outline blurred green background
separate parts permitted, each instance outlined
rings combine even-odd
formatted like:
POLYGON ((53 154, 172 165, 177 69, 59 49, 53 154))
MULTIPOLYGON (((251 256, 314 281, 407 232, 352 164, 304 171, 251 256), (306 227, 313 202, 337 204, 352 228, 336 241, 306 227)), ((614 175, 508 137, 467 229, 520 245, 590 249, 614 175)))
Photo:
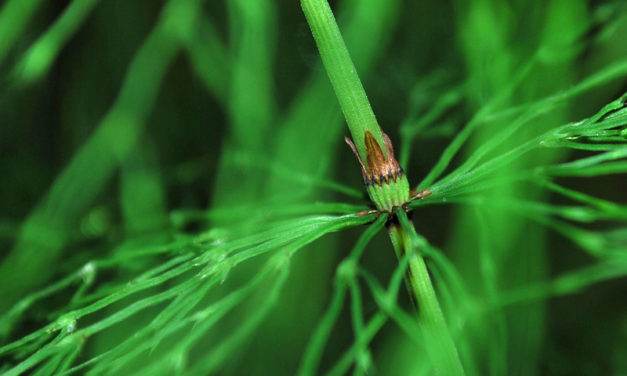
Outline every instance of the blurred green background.
MULTIPOLYGON (((163 1, 83 0, 66 1, 6 0, 0 11, 0 263, 0 345, 8 344, 57 319, 59 313, 78 307, 82 294, 105 297, 136 276, 189 250, 187 245, 125 261, 125 255, 204 233, 235 239, 257 233, 272 218, 288 219, 307 214, 306 204, 320 202, 366 203, 357 162, 342 139, 348 133, 298 0, 163 1), (7 315, 19 299, 65 278, 80 269, 85 292, 64 287, 7 315), (117 260, 92 277, 83 266, 94 260, 117 260)), ((569 90, 600 71, 614 78, 584 88, 555 107, 532 110, 529 121, 493 153, 504 153, 541 132, 591 116, 627 90, 627 7, 623 1, 508 1, 490 0, 456 1, 346 0, 330 2, 379 122, 392 139, 413 187, 429 172, 453 137, 480 111, 497 114, 569 90)), ((556 276, 594 264, 595 256, 582 250, 557 226, 531 220, 508 207, 486 204, 482 207, 459 205, 424 206, 412 215, 418 231, 452 260, 474 305, 467 311, 459 301, 443 301, 453 326, 464 333, 459 343, 469 375, 627 375, 627 278, 623 277, 592 285, 594 275, 572 290, 549 284, 556 276), (503 292, 538 285, 540 293, 495 310, 476 311, 502 298, 503 292)), ((216 375, 295 375, 309 339, 331 299, 336 265, 347 255, 363 228, 329 234, 298 252, 291 261, 289 277, 270 313, 237 347, 224 350, 216 375)), ((429 374, 407 334, 389 320, 377 334, 355 371, 383 375, 429 374)), ((252 298, 222 320, 173 368, 185 375, 217 343, 233 334, 266 298, 271 285, 263 281, 252 298)), ((154 318, 165 306, 155 304, 84 340, 71 362, 74 366, 110 349, 154 318)), ((586 178, 558 178, 560 184, 624 206, 627 202, 627 178, 623 174, 586 178)), ((361 264, 385 285, 398 264, 388 240, 382 232, 370 243, 361 264)), ((345 304, 322 358, 320 373, 330 368, 353 342, 350 307, 345 304)), ((568 201, 536 184, 511 182, 490 190, 490 198, 515 197, 556 206, 568 201)), ((259 272, 264 258, 241 264, 209 292, 194 286, 204 303, 229 294, 259 272)), ((589 156, 591 151, 546 149, 511 163, 510 172, 589 156)), ((513 120, 496 116, 473 133, 452 165, 459 165, 513 120)), ((583 225, 592 234, 614 233, 615 248, 627 252, 625 214, 583 225)), ((77 325, 98 322, 138 300, 172 289, 172 280, 118 301, 77 325)), ((1 356, 0 372, 11 370, 46 340, 1 356)), ((143 373, 163 349, 143 354, 124 365, 124 374, 143 373)), ((378 310, 374 298, 363 292, 363 314, 368 317, 378 310)), ((403 289, 398 305, 411 312, 411 306, 403 289)), ((40 372, 56 374, 52 366, 40 372)), ((151 374, 175 372, 164 368, 151 374)))

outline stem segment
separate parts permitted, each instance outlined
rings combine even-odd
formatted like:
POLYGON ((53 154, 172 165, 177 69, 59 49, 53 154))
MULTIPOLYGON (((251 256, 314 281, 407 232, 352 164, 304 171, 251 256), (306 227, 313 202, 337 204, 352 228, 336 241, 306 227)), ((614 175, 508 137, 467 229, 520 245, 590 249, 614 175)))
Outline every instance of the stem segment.
POLYGON ((410 253, 409 266, 406 277, 406 284, 410 295, 418 310, 418 315, 424 330, 427 341, 427 348, 437 374, 448 375, 465 375, 454 341, 450 334, 426 265, 419 249, 429 245, 419 239, 411 222, 403 210, 399 209, 388 223, 388 231, 399 261, 406 253, 410 253))
MULTIPOLYGON (((325 67, 351 132, 354 144, 348 142, 359 158, 366 185, 371 186, 376 183, 377 190, 369 190, 369 195, 379 210, 389 213, 409 200, 409 192, 407 180, 402 170, 394 158, 391 142, 381 131, 349 54, 327 0, 300 0, 303 10, 311 29, 325 67), (384 152, 381 145, 386 146, 384 152)), ((404 211, 400 208, 396 214, 390 214, 392 218, 388 227, 391 239, 399 259, 406 253, 410 254, 409 268, 406 277, 407 287, 415 303, 420 307, 419 316, 427 340, 426 347, 437 373, 444 375, 465 375, 454 343, 450 335, 425 263, 418 251, 420 240, 404 211)))
POLYGON ((363 161, 367 160, 364 138, 366 130, 370 131, 380 145, 384 145, 383 137, 379 126, 349 53, 327 0, 301 0, 301 5, 310 27, 320 53, 323 63, 333 87, 347 122, 354 142, 360 156, 363 161))

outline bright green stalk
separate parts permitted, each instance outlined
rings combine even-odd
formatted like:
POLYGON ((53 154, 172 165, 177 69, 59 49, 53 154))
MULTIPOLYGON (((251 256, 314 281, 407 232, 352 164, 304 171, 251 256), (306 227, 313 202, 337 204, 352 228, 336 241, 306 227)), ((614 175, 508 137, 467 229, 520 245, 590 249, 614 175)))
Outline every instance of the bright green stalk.
POLYGON ((414 302, 419 306, 419 317, 424 327, 428 342, 426 346, 428 350, 438 374, 447 375, 465 375, 457 350, 450 334, 425 262, 418 248, 421 242, 416 233, 412 224, 403 210, 397 210, 396 215, 401 224, 393 222, 388 226, 389 234, 399 260, 410 251, 409 266, 406 278, 406 284, 414 302))
MULTIPOLYGON (((404 174, 397 184, 396 178, 388 183, 375 183, 374 179, 385 176, 381 172, 389 171, 398 165, 393 155, 382 156, 381 144, 386 146, 380 129, 340 33, 331 10, 326 0, 301 0, 302 6, 317 44, 323 62, 342 108, 353 138, 358 157, 369 164, 367 171, 362 161, 362 169, 370 197, 379 210, 391 213, 394 222, 397 214, 401 220, 403 227, 393 223, 389 228, 390 236, 399 259, 407 252, 417 247, 417 243, 410 236, 411 232, 405 226, 413 227, 409 222, 404 211, 400 209, 395 216, 392 211, 408 200, 409 189, 404 174), (371 132, 380 148, 373 145, 373 140, 367 141, 367 131, 371 132)), ((435 368, 447 375, 463 375, 464 371, 455 346, 451 338, 424 261, 418 253, 411 255, 406 283, 412 297, 420 307, 420 318, 424 325, 428 336, 430 350, 435 368)))
MULTIPOLYGON (((274 159, 289 168, 290 172, 296 171, 318 177, 327 176, 337 156, 338 141, 345 132, 345 128, 338 102, 335 98, 327 74, 319 70, 313 70, 309 78, 304 82, 302 90, 297 94, 285 113, 282 121, 277 126, 274 159), (302 142, 303 124, 311 123, 315 118, 316 132, 308 132, 307 142, 302 142)), ((337 18, 346 20, 341 26, 343 39, 351 51, 351 59, 359 69, 361 77, 371 71, 376 62, 387 46, 396 25, 400 0, 374 0, 366 2, 350 0, 338 10, 337 18), (376 38, 362 38, 364 29, 377 36, 376 38)), ((318 195, 317 191, 302 185, 286 184, 286 180, 282 177, 270 173, 265 191, 272 192, 287 198, 299 198, 307 202, 306 198, 318 195)))
POLYGON ((364 137, 366 131, 370 131, 380 145, 384 145, 382 134, 375 116, 367 98, 366 94, 342 37, 330 7, 326 0, 300 0, 303 10, 311 29, 320 53, 322 60, 339 102, 349 127, 353 140, 362 160, 366 161, 366 151, 364 137))
POLYGON ((410 201, 409 183, 401 167, 395 159, 390 139, 384 134, 378 124, 339 30, 327 0, 301 0, 302 7, 309 23, 325 67, 343 111, 354 141, 346 140, 358 158, 361 165, 363 177, 369 196, 379 211, 390 213, 397 207, 403 206, 410 201))

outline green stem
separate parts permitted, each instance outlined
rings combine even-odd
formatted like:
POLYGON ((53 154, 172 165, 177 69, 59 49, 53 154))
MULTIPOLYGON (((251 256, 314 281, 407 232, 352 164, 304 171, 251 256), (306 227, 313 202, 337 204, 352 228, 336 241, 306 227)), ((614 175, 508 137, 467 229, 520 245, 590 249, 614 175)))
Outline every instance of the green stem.
MULTIPOLYGON (((384 145, 382 133, 358 76, 327 0, 301 0, 301 4, 319 50, 322 60, 350 129, 355 146, 362 160, 368 161, 365 145, 365 131, 371 131, 379 145, 384 145)), ((428 350, 437 372, 446 375, 465 375, 455 346, 449 333, 424 261, 417 251, 419 242, 414 241, 418 236, 407 229, 406 224, 413 228, 404 211, 400 210, 398 216, 403 226, 396 222, 389 226, 390 238, 400 259, 406 252, 411 252, 408 274, 406 280, 408 288, 414 300, 420 307, 420 320, 425 330, 428 350)), ((390 204, 390 208, 397 206, 390 204)))
POLYGON ((366 129, 371 132, 380 145, 384 145, 381 131, 349 53, 327 0, 301 0, 302 7, 319 50, 323 63, 333 87, 349 127, 353 140, 362 160, 367 161, 364 137, 366 129))
POLYGON ((423 326, 427 341, 427 348, 437 374, 448 375, 465 375, 454 341, 450 334, 436 294, 424 259, 418 250, 426 245, 416 235, 414 227, 403 210, 397 210, 396 218, 391 220, 388 226, 389 235, 399 260, 408 252, 410 252, 409 266, 406 277, 406 284, 413 301, 418 307, 418 314, 420 321, 423 326))
POLYGON ((46 73, 55 60, 61 50, 69 39, 86 20, 99 0, 73 0, 54 23, 28 50, 22 57, 13 72, 25 83, 29 83, 40 78, 46 73))

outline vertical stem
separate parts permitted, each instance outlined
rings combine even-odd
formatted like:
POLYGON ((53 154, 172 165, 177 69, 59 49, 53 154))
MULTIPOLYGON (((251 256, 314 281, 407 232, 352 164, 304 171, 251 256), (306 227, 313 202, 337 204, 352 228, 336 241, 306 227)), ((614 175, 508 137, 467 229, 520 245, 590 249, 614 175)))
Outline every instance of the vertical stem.
POLYGON ((323 63, 333 87, 349 127, 353 140, 362 160, 367 161, 366 155, 364 137, 366 129, 371 132, 380 145, 384 145, 381 131, 356 70, 342 37, 340 31, 327 0, 301 0, 302 7, 319 50, 323 63))
POLYGON ((418 249, 420 244, 413 235, 416 231, 403 210, 397 210, 397 217, 392 218, 388 224, 388 232, 399 260, 405 253, 410 252, 409 266, 406 277, 407 288, 413 301, 417 306, 419 319, 425 330, 425 334, 428 341, 427 348, 437 374, 448 375, 465 375, 454 341, 450 334, 425 262, 418 249))
MULTIPOLYGON (((379 145, 384 145, 382 134, 365 92, 341 35, 327 0, 301 0, 301 4, 319 50, 324 65, 339 101, 351 132, 356 149, 363 161, 368 161, 364 137, 367 131, 371 131, 379 145)), ((436 371, 444 375, 465 375, 455 346, 449 333, 424 261, 416 250, 419 246, 407 225, 413 229, 403 210, 399 210, 398 217, 404 225, 401 226, 394 215, 394 222, 388 227, 391 239, 398 256, 402 257, 406 252, 412 252, 406 281, 411 296, 420 308, 420 318, 428 339, 427 347, 436 371)), ((386 198, 392 194, 389 190, 385 194, 386 198)), ((391 208, 396 206, 389 204, 391 208)))

